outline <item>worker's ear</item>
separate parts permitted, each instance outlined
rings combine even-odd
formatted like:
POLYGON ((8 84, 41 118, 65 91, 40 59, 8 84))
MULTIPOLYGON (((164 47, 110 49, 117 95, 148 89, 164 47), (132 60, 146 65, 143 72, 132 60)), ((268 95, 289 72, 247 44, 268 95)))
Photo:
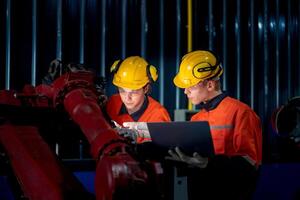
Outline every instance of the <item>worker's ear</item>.
POLYGON ((147 84, 147 85, 143 87, 144 93, 144 94, 148 95, 146 94, 149 94, 151 89, 149 84, 147 84))
POLYGON ((216 85, 215 81, 211 80, 208 80, 206 84, 206 86, 208 90, 208 91, 212 91, 215 90, 216 85))

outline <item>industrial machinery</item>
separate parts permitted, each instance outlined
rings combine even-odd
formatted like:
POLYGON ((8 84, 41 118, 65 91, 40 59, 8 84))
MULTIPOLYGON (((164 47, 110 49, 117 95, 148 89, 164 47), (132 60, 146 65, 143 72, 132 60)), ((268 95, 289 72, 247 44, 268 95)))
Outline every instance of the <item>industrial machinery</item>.
POLYGON ((20 186, 23 199, 36 200, 87 199, 107 200, 118 199, 158 199, 163 197, 159 189, 159 180, 162 174, 162 170, 159 163, 141 160, 136 156, 135 147, 125 138, 121 137, 111 125, 103 113, 102 108, 105 103, 105 97, 103 83, 97 83, 97 79, 94 73, 83 68, 70 65, 64 65, 56 61, 51 65, 48 76, 44 80, 44 84, 35 87, 26 85, 22 92, 0 90, 0 144, 11 168, 20 186), (66 132, 64 140, 72 140, 72 130, 68 129, 68 122, 79 129, 89 145, 90 154, 95 163, 95 195, 89 193, 67 168, 55 153, 63 144, 59 145, 56 139, 63 137, 62 129, 66 132))
POLYGON ((273 112, 271 119, 272 131, 273 135, 275 135, 276 140, 276 149, 278 152, 278 156, 277 156, 280 161, 289 161, 287 162, 296 161, 300 161, 300 97, 296 96, 288 100, 287 103, 281 106, 273 112))

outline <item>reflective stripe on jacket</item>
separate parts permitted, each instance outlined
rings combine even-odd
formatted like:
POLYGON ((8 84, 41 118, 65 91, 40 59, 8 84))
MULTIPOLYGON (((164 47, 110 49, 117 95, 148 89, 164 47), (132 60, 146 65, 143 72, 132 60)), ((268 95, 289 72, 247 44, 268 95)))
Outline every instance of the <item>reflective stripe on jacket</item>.
POLYGON ((247 157, 251 161, 257 166, 261 163, 262 157, 262 132, 260 120, 259 118, 251 108, 245 104, 237 100, 230 97, 225 97, 214 110, 207 111, 203 109, 196 114, 191 118, 191 121, 208 121, 210 125, 211 131, 215 152, 217 154, 222 154, 228 156, 240 156, 247 157))
MULTIPOLYGON (((138 120, 138 122, 155 122, 170 121, 170 117, 166 109, 158 102, 151 97, 147 96, 149 104, 144 112, 138 120)), ((119 94, 114 94, 116 95, 111 96, 106 106, 106 110, 110 118, 115 121, 119 124, 122 125, 124 121, 125 122, 135 122, 134 121, 131 116, 127 113, 120 113, 120 110, 123 104, 123 103, 119 94)), ((137 143, 141 143, 142 141, 139 137, 137 143)))

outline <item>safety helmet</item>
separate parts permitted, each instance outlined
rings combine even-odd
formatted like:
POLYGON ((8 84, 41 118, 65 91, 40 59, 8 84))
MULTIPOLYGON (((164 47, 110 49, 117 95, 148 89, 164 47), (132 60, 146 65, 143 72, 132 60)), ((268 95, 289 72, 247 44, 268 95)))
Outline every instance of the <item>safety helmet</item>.
POLYGON ((158 74, 156 68, 152 65, 148 64, 148 62, 144 59, 138 56, 132 56, 123 60, 119 60, 115 61, 111 67, 110 72, 114 73, 113 82, 114 85, 119 87, 126 88, 134 90, 139 89, 143 87, 148 83, 151 83, 157 80, 158 76, 158 74))
POLYGON ((178 74, 174 77, 173 81, 176 86, 180 88, 188 88, 195 85, 201 81, 203 81, 207 79, 215 78, 221 76, 223 72, 223 70, 217 58, 212 52, 208 51, 200 50, 196 50, 198 51, 194 51, 187 54, 183 57, 180 65, 178 74))

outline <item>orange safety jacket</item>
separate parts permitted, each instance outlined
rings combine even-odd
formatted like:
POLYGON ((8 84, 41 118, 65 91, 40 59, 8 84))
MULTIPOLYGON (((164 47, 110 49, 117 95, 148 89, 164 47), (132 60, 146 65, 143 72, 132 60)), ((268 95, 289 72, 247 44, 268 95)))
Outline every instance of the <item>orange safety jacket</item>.
POLYGON ((211 110, 202 109, 191 118, 191 121, 208 121, 210 125, 214 148, 216 155, 237 156, 242 156, 253 165, 258 166, 261 164, 262 158, 262 130, 260 120, 253 110, 247 105, 237 100, 227 96, 220 101, 216 107, 211 110))
MULTIPOLYGON (((168 122, 170 121, 170 117, 166 109, 158 102, 151 97, 147 96, 148 100, 148 104, 144 111, 140 116, 137 122, 160 122, 164 121, 168 122)), ((119 124, 121 125, 125 122, 134 122, 135 120, 126 112, 121 112, 122 107, 123 103, 119 94, 114 94, 116 95, 111 96, 107 103, 106 108, 107 113, 111 119, 115 121, 119 124)), ((141 143, 145 140, 151 140, 149 139, 138 138, 136 143, 141 143)))

